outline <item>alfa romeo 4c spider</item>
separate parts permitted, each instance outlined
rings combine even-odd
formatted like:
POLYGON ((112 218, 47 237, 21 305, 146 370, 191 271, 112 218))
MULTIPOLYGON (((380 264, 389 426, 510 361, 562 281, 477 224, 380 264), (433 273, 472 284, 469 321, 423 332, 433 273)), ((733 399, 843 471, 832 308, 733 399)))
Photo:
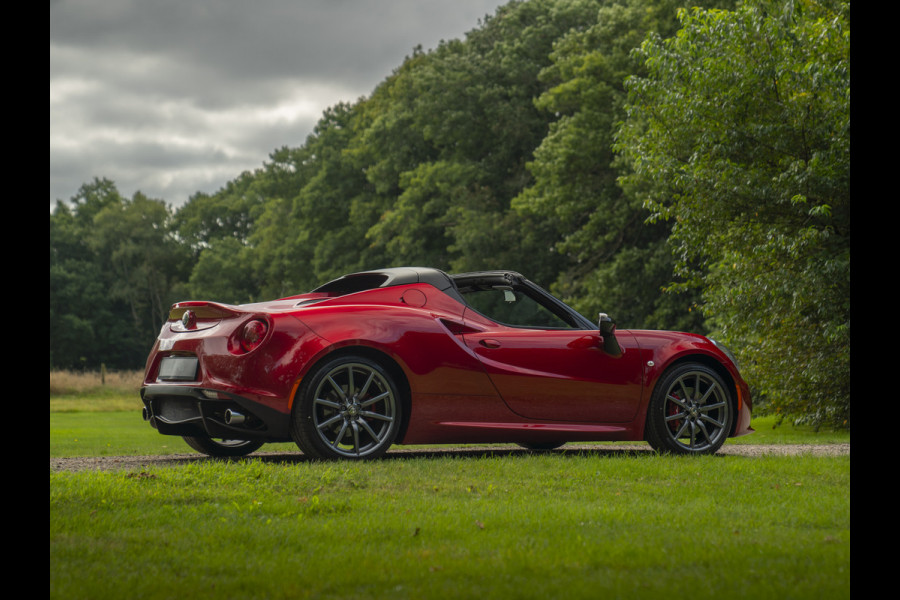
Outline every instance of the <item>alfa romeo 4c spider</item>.
POLYGON ((255 451, 265 443, 293 441, 309 458, 379 458, 394 444, 507 443, 535 450, 556 448, 568 442, 645 440, 657 451, 675 453, 715 453, 728 437, 750 434, 751 396, 729 350, 703 336, 680 332, 617 329, 611 319, 601 312, 598 322, 592 322, 515 271, 492 271, 451 275, 433 268, 405 267, 348 274, 310 292, 269 302, 240 305, 193 301, 174 304, 148 358, 141 392, 144 418, 162 434, 180 436, 195 450, 213 456, 241 456, 255 451))

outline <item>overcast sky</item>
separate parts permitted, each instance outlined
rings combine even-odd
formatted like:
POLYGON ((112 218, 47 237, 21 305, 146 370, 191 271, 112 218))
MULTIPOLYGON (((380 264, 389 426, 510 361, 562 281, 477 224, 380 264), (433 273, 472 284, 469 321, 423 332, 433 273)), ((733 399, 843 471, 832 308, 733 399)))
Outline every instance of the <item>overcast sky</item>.
POLYGON ((461 39, 506 0, 50 0, 50 204, 71 198, 82 184, 100 176, 113 180, 122 194, 130 199, 136 190, 179 207, 196 191, 213 192, 244 171, 261 167, 272 151, 283 146, 300 147, 327 107, 369 95, 418 45, 429 51, 442 40, 461 39))

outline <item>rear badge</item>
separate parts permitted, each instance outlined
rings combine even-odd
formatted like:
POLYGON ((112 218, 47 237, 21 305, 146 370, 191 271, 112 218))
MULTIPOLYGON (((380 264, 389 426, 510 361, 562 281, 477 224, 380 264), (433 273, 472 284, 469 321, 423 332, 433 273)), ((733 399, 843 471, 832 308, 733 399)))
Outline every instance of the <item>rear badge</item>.
POLYGON ((186 310, 183 315, 181 321, 183 325, 187 330, 194 327, 196 323, 196 317, 194 312, 190 310, 186 310))

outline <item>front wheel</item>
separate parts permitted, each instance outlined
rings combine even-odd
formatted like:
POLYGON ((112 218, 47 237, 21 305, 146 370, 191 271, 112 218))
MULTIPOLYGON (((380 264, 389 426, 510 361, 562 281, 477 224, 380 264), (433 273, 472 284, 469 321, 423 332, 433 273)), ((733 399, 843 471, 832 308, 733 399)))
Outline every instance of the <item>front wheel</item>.
POLYGON ((235 457, 244 456, 253 452, 263 446, 265 442, 245 440, 215 439, 207 437, 199 437, 183 436, 184 441, 192 448, 204 454, 215 457, 235 457))
POLYGON ((686 363, 672 368, 662 376, 653 392, 647 416, 646 439, 656 451, 683 454, 713 454, 720 448, 730 433, 733 416, 730 390, 720 375, 713 370, 699 363, 686 363))
POLYGON ((376 458, 384 454, 392 444, 400 428, 402 416, 402 404, 398 389, 391 376, 381 365, 367 358, 358 356, 343 356, 328 362, 318 369, 304 384, 297 397, 291 425, 292 437, 303 452, 313 458, 332 459, 336 458, 357 459, 376 458))

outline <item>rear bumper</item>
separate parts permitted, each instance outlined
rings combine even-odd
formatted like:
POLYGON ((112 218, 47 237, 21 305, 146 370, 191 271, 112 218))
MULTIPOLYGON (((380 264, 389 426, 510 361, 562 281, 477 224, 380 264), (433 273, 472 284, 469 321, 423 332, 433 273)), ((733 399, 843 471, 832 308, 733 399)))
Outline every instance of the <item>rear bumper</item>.
POLYGON ((291 441, 289 428, 290 416, 235 394, 195 386, 163 384, 148 384, 141 388, 141 396, 144 406, 143 414, 145 419, 162 434, 182 436, 271 441, 291 441))

